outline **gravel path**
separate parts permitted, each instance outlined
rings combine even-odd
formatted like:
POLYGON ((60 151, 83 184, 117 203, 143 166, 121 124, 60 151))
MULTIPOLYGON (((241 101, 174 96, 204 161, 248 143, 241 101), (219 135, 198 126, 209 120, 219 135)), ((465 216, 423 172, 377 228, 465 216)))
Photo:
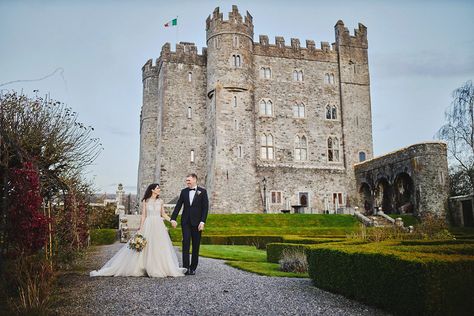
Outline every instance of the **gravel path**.
POLYGON ((60 289, 58 295, 60 299, 54 306, 54 311, 60 315, 386 315, 386 313, 340 296, 323 291, 313 286, 310 279, 301 279, 260 276, 229 267, 221 260, 201 258, 196 275, 177 278, 117 277, 102 277, 90 278, 88 274, 91 269, 96 269, 103 265, 123 244, 117 243, 109 246, 94 247, 79 264, 88 270, 62 275, 59 280, 60 289))

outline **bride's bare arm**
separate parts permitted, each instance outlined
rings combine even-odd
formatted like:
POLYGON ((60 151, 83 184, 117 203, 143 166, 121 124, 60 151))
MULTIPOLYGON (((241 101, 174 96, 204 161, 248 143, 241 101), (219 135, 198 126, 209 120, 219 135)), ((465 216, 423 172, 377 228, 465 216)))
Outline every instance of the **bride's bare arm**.
POLYGON ((142 230, 141 229, 143 226, 144 221, 146 217, 146 201, 144 201, 143 205, 141 218, 140 225, 138 230, 142 230))
POLYGON ((161 216, 168 221, 171 221, 171 219, 166 213, 164 210, 164 204, 162 200, 161 205, 161 216))

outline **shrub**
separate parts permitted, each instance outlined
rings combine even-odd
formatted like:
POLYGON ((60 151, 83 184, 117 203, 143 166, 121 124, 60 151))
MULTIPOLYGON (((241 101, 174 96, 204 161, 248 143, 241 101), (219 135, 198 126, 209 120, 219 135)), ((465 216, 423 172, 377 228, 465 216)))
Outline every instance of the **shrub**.
POLYGON ((306 256, 304 250, 300 249, 301 250, 285 248, 282 253, 282 257, 279 261, 280 266, 280 270, 285 272, 304 273, 308 272, 308 266, 306 256))
POLYGON ((392 242, 352 246, 343 243, 337 244, 312 246, 306 250, 309 267, 309 275, 317 287, 347 296, 372 305, 380 306, 398 314, 409 315, 467 315, 474 313, 474 302, 471 297, 474 290, 474 260, 473 256, 421 253, 415 248, 411 250, 406 248, 404 252, 397 249, 398 243, 392 242))
POLYGON ((114 243, 117 238, 117 230, 113 229, 95 229, 90 232, 91 243, 93 245, 105 245, 114 243))

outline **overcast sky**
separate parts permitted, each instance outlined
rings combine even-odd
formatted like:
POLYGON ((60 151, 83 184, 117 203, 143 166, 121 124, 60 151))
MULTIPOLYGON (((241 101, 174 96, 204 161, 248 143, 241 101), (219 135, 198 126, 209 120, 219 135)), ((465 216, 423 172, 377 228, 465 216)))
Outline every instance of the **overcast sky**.
POLYGON ((95 128, 95 136, 102 140, 104 151, 91 168, 88 177, 93 178, 98 191, 114 192, 118 183, 123 183, 126 191, 133 193, 136 189, 139 148, 139 117, 142 98, 141 67, 150 58, 156 59, 164 43, 169 41, 174 49, 175 42, 184 41, 197 43, 199 53, 205 44, 205 20, 218 5, 226 18, 233 4, 237 4, 241 14, 248 10, 254 19, 254 41, 258 42, 258 35, 267 34, 272 44, 275 36, 283 36, 289 46, 290 38, 299 38, 304 47, 305 39, 334 42, 334 26, 340 18, 352 32, 361 21, 368 29, 374 149, 375 155, 380 155, 417 142, 431 140, 444 120, 444 112, 451 102, 451 92, 468 80, 474 80, 474 1, 360 1, 262 1, 153 0, 117 1, 60 1, 56 0, 28 1, 0 0, 0 89, 17 90, 32 95, 34 89, 66 103, 78 112, 81 121, 95 128), (166 29, 162 25, 178 15, 178 28, 166 29), (47 78, 39 81, 4 84, 11 81, 39 79, 50 74, 47 78))

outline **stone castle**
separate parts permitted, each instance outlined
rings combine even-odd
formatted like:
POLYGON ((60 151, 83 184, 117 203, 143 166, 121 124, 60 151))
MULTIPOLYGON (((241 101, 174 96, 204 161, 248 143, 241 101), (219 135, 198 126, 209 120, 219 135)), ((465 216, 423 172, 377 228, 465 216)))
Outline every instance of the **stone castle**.
MULTIPOLYGON (((416 187, 409 170, 401 170, 409 176, 404 190, 410 186, 411 195, 397 202, 395 191, 397 174, 383 183, 375 179, 363 180, 353 166, 364 161, 373 161, 373 152, 367 29, 361 23, 352 35, 341 20, 335 24, 335 43, 322 42, 318 47, 311 39, 302 47, 299 39, 292 38, 289 46, 281 36, 271 43, 266 35, 259 35, 259 42, 254 42, 253 17, 247 12, 244 18, 234 5, 226 20, 217 7, 206 21, 206 46, 199 55, 194 43, 180 42, 172 52, 169 42, 163 46, 160 56, 155 62, 148 60, 143 67, 143 102, 140 121, 140 154, 138 178, 138 194, 142 195, 148 183, 157 182, 162 186, 162 196, 166 203, 173 204, 184 185, 185 175, 193 171, 200 176, 199 183, 209 191, 211 211, 219 213, 276 212, 283 210, 308 213, 329 212, 344 212, 356 206, 381 206, 385 194, 391 197, 391 202, 384 201, 384 209, 410 208, 416 211, 418 207, 416 187)), ((425 144, 425 148, 446 157, 446 146, 439 144, 425 144)), ((433 171, 439 177, 438 167, 433 171)))

